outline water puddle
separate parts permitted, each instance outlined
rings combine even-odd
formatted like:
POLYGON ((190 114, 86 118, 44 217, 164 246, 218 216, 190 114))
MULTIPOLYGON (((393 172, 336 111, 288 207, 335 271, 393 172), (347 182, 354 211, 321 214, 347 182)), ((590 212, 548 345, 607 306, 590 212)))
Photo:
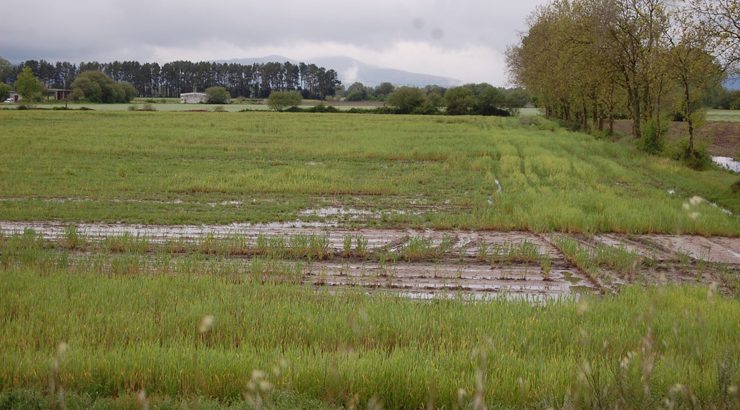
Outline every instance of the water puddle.
POLYGON ((712 161, 721 167, 729 170, 736 173, 740 173, 740 161, 735 161, 732 157, 716 156, 712 156, 712 161))

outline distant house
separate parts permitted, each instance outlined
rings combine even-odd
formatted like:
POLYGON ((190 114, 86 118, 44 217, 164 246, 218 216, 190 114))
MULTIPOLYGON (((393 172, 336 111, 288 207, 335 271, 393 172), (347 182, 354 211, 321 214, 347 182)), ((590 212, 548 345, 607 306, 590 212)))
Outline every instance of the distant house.
POLYGON ((186 104, 190 104, 207 103, 207 96, 205 93, 193 92, 191 93, 184 93, 180 94, 180 102, 186 104))
POLYGON ((66 100, 70 98, 72 93, 72 90, 68 89, 60 89, 50 88, 48 89, 47 90, 47 95, 50 96, 54 96, 54 99, 59 100, 66 100))
POLYGON ((11 91, 9 95, 9 99, 11 99, 15 102, 17 102, 21 100, 21 96, 16 92, 15 91, 11 91))

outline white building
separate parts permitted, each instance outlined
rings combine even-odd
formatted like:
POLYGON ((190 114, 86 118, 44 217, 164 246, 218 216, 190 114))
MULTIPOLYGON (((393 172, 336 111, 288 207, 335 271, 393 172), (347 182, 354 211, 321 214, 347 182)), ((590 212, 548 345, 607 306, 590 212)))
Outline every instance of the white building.
POLYGON ((194 92, 190 93, 180 93, 180 102, 186 104, 190 104, 207 103, 207 96, 205 93, 194 92))

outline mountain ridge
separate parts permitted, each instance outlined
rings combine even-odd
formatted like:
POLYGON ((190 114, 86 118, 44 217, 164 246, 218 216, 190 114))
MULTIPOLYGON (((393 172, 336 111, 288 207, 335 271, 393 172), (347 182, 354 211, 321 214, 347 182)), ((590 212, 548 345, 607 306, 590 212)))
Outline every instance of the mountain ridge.
MULTIPOLYGON (((457 79, 429 74, 418 73, 372 65, 346 56, 333 56, 300 60, 308 64, 313 64, 337 71, 340 79, 346 88, 354 82, 360 82, 367 86, 376 86, 383 82, 389 82, 398 86, 408 86, 423 87, 427 85, 437 85, 445 87, 460 85, 462 82, 457 79)), ((270 55, 265 57, 240 58, 225 60, 219 60, 219 62, 250 64, 257 63, 278 62, 282 63, 286 62, 297 63, 301 61, 278 55, 270 55)))

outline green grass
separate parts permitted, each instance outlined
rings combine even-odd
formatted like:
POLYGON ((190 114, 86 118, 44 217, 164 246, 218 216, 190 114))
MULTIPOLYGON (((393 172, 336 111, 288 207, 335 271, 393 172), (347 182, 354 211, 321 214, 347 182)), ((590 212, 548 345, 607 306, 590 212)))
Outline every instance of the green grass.
POLYGON ((388 215, 373 223, 386 226, 580 232, 674 232, 740 235, 740 218, 723 214, 719 209, 703 203, 695 219, 681 207, 686 199, 697 194, 737 214, 740 210, 740 200, 730 187, 737 177, 720 170, 697 172, 666 159, 645 156, 625 144, 597 140, 587 135, 568 132, 543 119, 504 118, 256 113, 85 112, 0 111, 0 220, 116 221, 138 223, 222 223, 296 220, 298 210, 333 204, 380 210, 415 210, 421 204, 432 211, 420 214, 410 212, 388 215))
POLYGON ((706 116, 707 121, 717 121, 736 122, 740 122, 740 110, 708 110, 706 116))
POLYGON ((662 405, 665 398, 681 399, 682 393, 674 388, 679 383, 704 406, 737 406, 738 394, 728 387, 740 384, 740 306, 736 300, 710 294, 700 287, 628 288, 619 296, 550 303, 540 306, 502 300, 483 303, 443 300, 421 303, 388 296, 347 293, 332 295, 298 286, 265 284, 209 275, 102 275, 53 270, 43 273, 21 266, 0 271, 0 402, 13 395, 25 400, 56 400, 40 392, 48 392, 50 380, 70 393, 71 400, 107 403, 117 400, 132 403, 142 387, 154 403, 206 400, 221 405, 243 402, 245 393, 277 401, 287 398, 303 403, 343 405, 356 396, 362 404, 378 396, 388 408, 418 408, 432 400, 438 407, 458 404, 458 389, 465 389, 464 405, 478 395, 493 407, 559 407, 571 402, 584 409, 596 406, 595 399, 611 406, 649 408, 662 405), (272 387, 255 393, 247 387, 254 368, 263 370, 272 387), (59 342, 66 342, 66 351, 57 353, 59 342), (59 364, 58 373, 51 369, 55 359, 59 364))

